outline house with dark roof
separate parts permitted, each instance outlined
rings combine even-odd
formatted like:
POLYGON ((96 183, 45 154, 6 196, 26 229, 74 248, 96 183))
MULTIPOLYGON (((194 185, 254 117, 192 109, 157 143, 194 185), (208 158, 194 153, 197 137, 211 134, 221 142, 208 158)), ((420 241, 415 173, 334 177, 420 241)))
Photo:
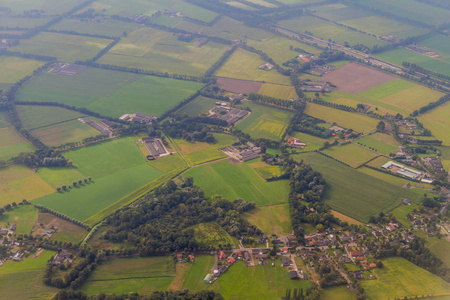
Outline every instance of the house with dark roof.
POLYGON ((282 265, 283 267, 287 267, 290 266, 291 262, 290 261, 287 257, 282 257, 282 265))
POLYGON ((299 275, 297 271, 290 271, 289 273, 291 280, 295 280, 300 279, 299 275))

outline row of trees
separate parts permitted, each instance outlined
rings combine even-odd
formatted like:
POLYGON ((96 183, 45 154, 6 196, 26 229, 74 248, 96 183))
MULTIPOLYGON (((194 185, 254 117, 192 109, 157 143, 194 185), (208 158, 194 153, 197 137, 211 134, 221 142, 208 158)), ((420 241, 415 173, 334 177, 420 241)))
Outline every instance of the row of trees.
POLYGON ((45 207, 41 205, 35 205, 35 207, 44 213, 49 213, 54 215, 60 218, 73 223, 76 225, 80 226, 89 231, 91 230, 90 226, 84 223, 73 218, 67 216, 61 213, 50 208, 45 207))
POLYGON ((299 101, 285 100, 276 98, 260 94, 254 93, 253 92, 248 95, 248 99, 259 103, 280 107, 285 109, 294 110, 299 109, 301 105, 299 101))
POLYGON ((446 95, 440 98, 438 101, 432 102, 422 107, 418 110, 415 110, 412 114, 411 112, 411 117, 415 117, 419 115, 419 114, 423 114, 447 102, 450 101, 450 94, 448 95, 446 95))
MULTIPOLYGON (((77 290, 70 289, 68 290, 64 290, 59 292, 53 296, 52 300, 67 300, 71 299, 88 300, 159 300, 223 300, 224 298, 219 294, 213 291, 209 290, 205 290, 197 292, 191 293, 185 289, 181 291, 155 291, 149 294, 141 295, 137 293, 121 294, 117 295, 115 294, 106 296, 104 292, 97 295, 89 295, 81 291, 77 290)), ((308 300, 317 300, 315 299, 305 299, 308 300)))

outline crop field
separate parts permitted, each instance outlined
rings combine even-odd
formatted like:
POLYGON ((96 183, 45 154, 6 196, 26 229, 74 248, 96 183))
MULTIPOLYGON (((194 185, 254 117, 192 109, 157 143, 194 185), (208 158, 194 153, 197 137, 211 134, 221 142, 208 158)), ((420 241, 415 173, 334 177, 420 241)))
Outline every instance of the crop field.
POLYGON ((227 157, 227 155, 220 151, 218 149, 230 146, 235 142, 236 138, 232 135, 222 134, 215 133, 216 143, 212 144, 201 142, 188 142, 182 139, 178 139, 174 140, 183 155, 191 165, 195 165, 222 158, 227 157))
POLYGON ((74 168, 85 177, 92 177, 92 182, 84 184, 80 187, 73 188, 66 191, 43 197, 34 202, 40 204, 82 221, 88 218, 141 187, 162 175, 163 173, 147 164, 145 159, 136 146, 132 138, 120 138, 70 151, 64 153, 64 156, 70 159, 74 162, 74 168))
POLYGON ((80 3, 76 0, 26 0, 16 1, 4 0, 0 0, 0 6, 5 7, 11 8, 11 11, 14 15, 19 14, 23 14, 24 11, 28 10, 37 9, 45 11, 49 15, 65 13, 80 3))
POLYGON ((293 136, 297 138, 302 142, 306 143, 307 145, 303 150, 297 149, 295 150, 298 151, 314 151, 320 149, 324 144, 327 141, 331 143, 333 139, 327 139, 329 140, 324 139, 304 133, 300 132, 294 132, 293 136))
POLYGON ((287 202, 289 190, 289 182, 286 180, 267 182, 263 179, 260 176, 254 169, 250 167, 248 162, 240 164, 233 164, 228 160, 223 162, 215 163, 192 168, 183 174, 184 177, 190 176, 194 178, 194 184, 204 189, 207 197, 212 197, 216 195, 220 195, 224 198, 230 200, 241 199, 251 202, 255 202, 257 206, 262 206, 287 202))
POLYGON ((364 137, 363 138, 358 140, 359 143, 367 147, 372 147, 370 148, 376 149, 376 151, 385 155, 389 155, 389 153, 393 152, 398 150, 399 144, 391 135, 380 133, 375 133, 364 137))
POLYGON ((29 101, 49 101, 62 103, 78 107, 85 107, 90 110, 115 117, 119 117, 125 113, 141 112, 157 116, 176 105, 202 87, 200 83, 149 76, 145 76, 129 73, 90 68, 86 68, 74 77, 52 74, 44 74, 34 79, 23 88, 17 95, 18 100, 29 101))
POLYGON ((433 187, 432 185, 424 183, 420 183, 408 180, 408 179, 395 176, 379 171, 370 168, 364 167, 360 167, 362 168, 358 168, 358 172, 360 172, 373 177, 394 185, 398 187, 402 187, 406 184, 409 183, 412 187, 416 187, 418 186, 426 188, 425 189, 413 188, 409 190, 411 191, 420 194, 426 193, 427 189, 432 189, 433 187))
POLYGON ((40 213, 37 218, 37 222, 43 224, 48 228, 52 226, 57 227, 57 231, 52 238, 53 240, 62 241, 66 241, 71 242, 75 244, 82 241, 88 232, 83 228, 74 224, 74 223, 64 220, 53 215, 48 213, 40 213))
POLYGON ((28 143, 25 139, 20 136, 12 125, 7 127, 0 128, 0 160, 7 161, 22 152, 32 152, 35 150, 32 145, 28 143))
POLYGON ((13 202, 19 203, 24 199, 30 201, 43 196, 57 192, 49 185, 31 170, 21 165, 15 165, 0 169, 0 207, 13 202))
POLYGON ((264 83, 258 91, 258 93, 264 95, 280 99, 284 99, 289 100, 294 98, 298 98, 298 96, 293 86, 280 85, 267 83, 264 83))
POLYGON ((44 127, 41 127, 38 129, 30 131, 32 135, 38 138, 45 144, 49 146, 58 146, 66 143, 73 142, 77 142, 83 140, 84 138, 96 136, 100 134, 100 132, 92 127, 86 124, 82 123, 77 120, 74 120, 44 127))
POLYGON ((250 166, 255 169, 262 178, 266 180, 275 176, 281 176, 283 172, 281 167, 277 165, 269 165, 262 161, 256 161, 258 162, 251 163, 250 166))
POLYGON ((207 113, 210 109, 214 107, 217 100, 211 98, 207 98, 202 96, 199 96, 182 107, 177 111, 177 113, 182 114, 186 114, 191 117, 192 117, 207 113))
POLYGON ((49 28, 56 30, 69 31, 73 31, 81 33, 93 34, 104 35, 113 37, 117 37, 122 36, 124 32, 128 33, 135 30, 139 28, 138 24, 111 19, 106 19, 99 22, 95 21, 82 21, 78 19, 64 19, 49 28))
POLYGON ((364 224, 360 222, 355 219, 349 217, 336 211, 332 210, 330 211, 333 215, 333 216, 341 220, 346 222, 351 225, 352 224, 358 225, 362 225, 364 224))
POLYGON ((292 227, 289 212, 289 208, 288 204, 277 204, 279 205, 274 205, 258 207, 244 214, 244 218, 252 224, 258 227, 261 231, 265 233, 269 236, 272 234, 283 235, 292 234, 292 227))
POLYGON ((25 59, 17 57, 9 56, 0 56, 0 83, 5 83, 12 84, 24 78, 25 77, 33 74, 33 71, 40 67, 44 64, 43 62, 29 59, 25 59))
POLYGON ((71 168, 51 167, 42 167, 35 173, 53 187, 55 188, 59 187, 63 185, 71 185, 73 181, 83 180, 85 177, 75 169, 71 168))
MULTIPOLYGON (((15 28, 19 27, 25 29, 30 29, 43 25, 51 20, 51 18, 44 18, 46 17, 38 18, 14 17, 2 16, 0 19, 0 27, 4 27, 4 28, 8 27, 12 29, 15 28)), ((3 2, 1 1, 0 1, 1 4, 3 2)))
POLYGON ((204 246, 208 246, 210 245, 215 247, 219 247, 219 245, 225 245, 229 244, 233 245, 238 246, 238 242, 237 242, 236 238, 231 237, 225 230, 216 223, 212 222, 213 223, 203 223, 195 225, 191 227, 195 233, 195 239, 200 245, 204 246))
POLYGON ((362 222, 367 222, 370 216, 375 215, 382 211, 386 213, 400 204, 401 199, 406 198, 415 203, 419 202, 421 198, 418 194, 389 183, 374 177, 367 175, 317 153, 296 154, 295 159, 300 160, 302 159, 316 170, 321 172, 327 182, 327 192, 325 196, 325 202, 330 205, 332 209, 362 222))
POLYGON ((217 71, 215 75, 221 77, 231 78, 255 81, 266 82, 277 84, 289 85, 290 83, 289 77, 281 75, 277 70, 273 69, 269 71, 261 70, 257 67, 267 63, 259 57, 260 56, 242 49, 238 49, 230 56, 225 64, 217 71))
POLYGON ((293 114, 292 112, 274 107, 271 107, 255 103, 248 101, 246 101, 241 104, 241 108, 248 107, 251 109, 252 113, 243 120, 237 123, 236 127, 244 132, 249 134, 254 138, 265 138, 273 140, 280 140, 284 134, 289 121, 293 114))
POLYGON ((342 146, 338 146, 329 148, 330 149, 323 150, 323 154, 324 153, 340 161, 344 162, 348 164, 352 167, 356 168, 370 160, 376 157, 378 154, 375 152, 360 146, 353 143, 342 146))
POLYGON ((217 85, 221 88, 226 90, 227 91, 237 93, 247 94, 252 92, 257 93, 263 84, 262 82, 252 81, 246 80, 242 80, 230 78, 221 77, 217 77, 217 85))
POLYGON ((108 293, 122 294, 123 293, 137 292, 141 294, 157 290, 163 291, 167 289, 177 274, 174 259, 170 256, 164 257, 154 257, 116 258, 110 259, 98 266, 82 287, 81 290, 89 294, 97 294, 103 291, 108 291, 108 293))
POLYGON ((37 258, 33 258, 34 252, 28 257, 23 259, 19 264, 10 260, 0 268, 0 289, 2 292, 2 296, 6 299, 48 299, 59 291, 59 289, 47 286, 43 282, 44 272, 47 261, 56 253, 45 249, 37 258), (26 288, 24 288, 24 282, 26 282, 26 288))
POLYGON ((402 298, 407 296, 414 297, 417 295, 430 294, 437 295, 450 293, 450 285, 440 278, 404 259, 399 257, 382 259, 384 266, 382 269, 373 269, 377 280, 372 280, 362 281, 361 283, 367 294, 369 299, 386 299, 392 297, 402 298))
POLYGON ((36 106, 29 106, 21 105, 16 107, 24 128, 31 130, 51 125, 62 123, 67 121, 76 119, 84 116, 82 113, 58 107, 36 106))
POLYGON ((447 103, 438 107, 418 117, 419 121, 423 124, 425 128, 431 130, 433 136, 438 139, 443 141, 443 145, 450 146, 450 118, 448 117, 450 114, 450 103, 447 103))
POLYGON ((350 128, 357 132, 366 133, 375 130, 377 125, 379 121, 375 119, 365 116, 354 113, 344 111, 312 103, 308 103, 306 108, 305 113, 309 115, 326 121, 335 123, 346 128, 350 128))
POLYGON ((212 65, 217 61, 230 46, 209 42, 201 47, 197 47, 194 42, 187 42, 179 41, 176 36, 170 33, 153 29, 148 27, 144 27, 130 33, 116 45, 105 55, 98 61, 99 63, 130 67, 163 72, 200 76, 212 65))
POLYGON ((373 99, 380 100, 398 93, 403 91, 416 85, 413 82, 398 78, 395 79, 391 80, 371 88, 359 93, 359 95, 373 99))
POLYGON ((296 18, 285 20, 279 22, 280 26, 295 32, 302 33, 306 31, 313 33, 316 36, 325 40, 331 40, 341 44, 347 42, 351 45, 363 44, 369 47, 386 45, 386 42, 379 40, 372 36, 353 31, 349 29, 343 28, 320 19, 310 16, 301 16, 296 18))
POLYGON ((38 214, 38 210, 34 206, 30 205, 19 205, 17 208, 9 210, 4 214, 0 218, 0 226, 4 228, 10 226, 10 224, 16 224, 16 229, 14 234, 24 234, 29 235, 33 226, 37 219, 38 214))
POLYGON ((439 34, 435 35, 419 42, 420 45, 427 47, 437 52, 438 52, 441 57, 440 59, 446 61, 444 62, 450 63, 450 38, 447 36, 439 34))
POLYGON ((200 255, 195 257, 195 260, 184 282, 183 289, 188 289, 192 292, 197 292, 206 288, 209 287, 209 284, 204 283, 203 280, 207 274, 211 272, 211 269, 214 264, 215 260, 214 255, 200 255))
POLYGON ((24 40, 17 46, 11 48, 11 51, 17 51, 29 54, 35 54, 54 57, 61 61, 72 62, 79 60, 85 60, 93 58, 96 54, 106 47, 112 40, 74 35, 61 34, 55 33, 43 32, 29 39, 24 40))

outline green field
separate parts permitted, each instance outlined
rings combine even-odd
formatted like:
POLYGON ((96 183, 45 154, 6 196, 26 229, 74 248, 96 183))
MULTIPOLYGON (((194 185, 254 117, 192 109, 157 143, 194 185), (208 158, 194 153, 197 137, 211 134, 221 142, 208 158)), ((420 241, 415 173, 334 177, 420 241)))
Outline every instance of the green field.
POLYGON ((195 260, 192 266, 182 287, 184 289, 188 289, 193 292, 197 292, 207 288, 209 284, 204 283, 203 280, 208 273, 211 273, 211 269, 214 265, 215 259, 214 255, 200 255, 195 257, 195 260))
POLYGON ((355 294, 350 291, 346 286, 337 286, 339 287, 327 288, 322 290, 320 295, 321 299, 325 300, 329 299, 338 300, 351 300, 356 298, 355 294))
POLYGON ((207 113, 210 109, 214 107, 217 100, 200 96, 183 106, 178 110, 177 109, 177 113, 182 114, 186 114, 190 117, 194 117, 203 114, 207 113))
POLYGON ((79 172, 75 169, 71 168, 58 168, 60 167, 42 168, 42 167, 38 169, 37 174, 40 177, 56 189, 58 187, 65 185, 71 185, 73 181, 83 180, 85 177, 79 172))
POLYGON ((226 62, 215 74, 217 77, 223 77, 247 80, 265 82, 286 85, 290 85, 289 77, 281 75, 277 70, 273 69, 269 71, 261 70, 257 67, 267 63, 256 54, 242 49, 238 49, 230 56, 226 62))
POLYGON ((195 235, 195 240, 202 246, 210 246, 219 247, 219 245, 225 245, 230 244, 238 247, 238 243, 236 238, 231 237, 224 229, 217 224, 218 223, 212 222, 214 223, 203 223, 195 225, 189 228, 194 229, 195 235))
POLYGON ((30 205, 19 205, 17 208, 9 210, 4 214, 0 218, 0 226, 4 228, 8 228, 11 224, 15 224, 16 226, 15 234, 24 234, 29 235, 37 219, 38 211, 34 206, 30 205))
POLYGON ((361 282, 366 294, 370 300, 383 299, 394 297, 402 298, 406 296, 411 297, 426 295, 448 295, 450 292, 450 285, 437 276, 417 266, 403 258, 396 257, 383 260, 384 267, 381 269, 373 269, 377 280, 369 280, 361 282))
POLYGON ((446 266, 447 268, 450 267, 450 256, 447 254, 450 253, 450 244, 445 238, 439 239, 435 237, 428 237, 428 236, 424 231, 418 230, 414 232, 415 235, 424 239, 425 239, 426 243, 426 247, 429 248, 432 253, 437 257, 442 260, 442 261, 446 266))
POLYGON ((22 122, 23 127, 29 130, 36 129, 52 125, 63 123, 70 120, 74 120, 84 116, 82 113, 58 107, 49 106, 29 106, 21 105, 17 107, 17 111, 22 122))
POLYGON ((90 110, 115 117, 119 117, 126 113, 140 112, 156 116, 160 115, 200 89, 204 85, 200 83, 149 76, 145 76, 129 73, 91 68, 87 68, 73 77, 51 74, 44 74, 34 79, 29 83, 18 93, 17 98, 24 101, 52 101, 78 107, 85 107, 90 110))
POLYGON ((332 147, 322 151, 324 153, 355 168, 360 166, 370 160, 376 157, 378 154, 375 152, 360 146, 354 143, 353 143, 342 146, 332 147))
MULTIPOLYGON (((56 233, 53 235, 52 240, 72 242, 74 244, 81 242, 87 234, 88 232, 83 228, 74 224, 74 223, 59 218, 54 215, 47 213, 40 213, 37 218, 37 222, 44 225, 47 229, 53 226, 57 228, 56 233)), ((35 231, 33 232, 38 232, 39 228, 38 230, 35 226, 35 231)))
POLYGON ((13 157, 17 156, 20 152, 34 152, 35 149, 23 138, 16 131, 13 126, 6 127, 0 128, 0 160, 7 161, 13 157))
POLYGON ((126 22, 121 21, 113 19, 107 19, 99 21, 84 21, 77 19, 63 19, 62 21, 52 26, 51 25, 51 29, 65 31, 72 31, 89 34, 96 35, 103 35, 113 37, 117 37, 122 36, 124 32, 128 33, 139 28, 138 24, 126 22))
POLYGON ((230 200, 241 199, 251 202, 255 202, 257 206, 261 206, 280 203, 287 202, 289 190, 289 183, 287 180, 268 182, 261 178, 257 172, 249 166, 249 163, 233 164, 227 161, 217 163, 204 165, 190 169, 182 175, 194 177, 194 184, 204 189, 207 197, 211 197, 216 195, 220 195, 226 199, 230 200))
POLYGON ((308 103, 306 108, 305 113, 309 115, 326 121, 335 123, 346 128, 350 128, 357 132, 366 133, 375 130, 376 127, 379 121, 373 118, 372 118, 358 114, 340 110, 316 104, 312 103, 308 103))
POLYGON ((417 204, 421 199, 420 195, 396 185, 389 183, 377 178, 360 172, 324 156, 316 153, 307 153, 295 155, 295 159, 300 160, 302 159, 323 175, 327 183, 327 191, 325 195, 325 202, 330 205, 332 209, 351 217, 362 222, 367 222, 370 216, 375 215, 382 211, 386 213, 398 206, 403 198, 406 198, 417 204))
POLYGON ((260 161, 256 161, 258 162, 251 163, 250 165, 262 178, 267 180, 268 179, 274 177, 279 176, 283 174, 283 171, 281 167, 277 165, 273 165, 265 164, 267 163, 260 161))
POLYGON ((11 8, 12 13, 15 15, 19 14, 20 15, 27 10, 37 9, 45 11, 48 15, 60 14, 65 13, 80 3, 76 0, 22 0, 18 1, 4 0, 0 0, 0 6, 5 7, 11 8))
POLYGON ((305 150, 300 150, 296 149, 296 151, 314 151, 320 149, 324 144, 327 141, 331 143, 331 139, 328 139, 328 140, 317 137, 307 134, 299 132, 294 132, 293 136, 297 138, 302 142, 308 143, 307 144, 307 146, 303 149, 305 150))
MULTIPOLYGON (((41 26, 50 21, 51 18, 44 18, 46 17, 38 18, 14 17, 10 17, 2 15, 0 19, 0 26, 5 28, 7 27, 11 29, 13 28, 17 28, 18 26, 21 28, 29 29, 34 28, 37 26, 41 26)), ((0 1, 1 4, 4 1, 0 1)))
POLYGON ((11 51, 16 51, 29 54, 34 54, 55 57, 60 61, 73 62, 77 60, 85 60, 93 58, 96 54, 106 47, 113 40, 82 36, 53 33, 43 32, 29 39, 21 40, 21 43, 17 46, 11 48, 11 51))
POLYGON ((29 59, 25 59, 17 57, 9 56, 0 56, 0 83, 4 83, 11 84, 15 83, 25 77, 33 74, 33 71, 40 67, 44 64, 43 62, 29 59))
POLYGON ((258 227, 261 231, 265 233, 269 236, 272 234, 283 235, 292 234, 292 228, 291 221, 289 215, 289 208, 288 204, 279 204, 277 205, 272 205, 268 206, 258 207, 244 214, 245 219, 254 225, 258 227))
POLYGON ((450 38, 447 36, 439 34, 438 34, 424 40, 420 41, 420 45, 422 45, 431 49, 435 51, 440 54, 440 59, 448 63, 450 63, 450 38))
POLYGON ((252 113, 243 120, 236 124, 236 128, 251 135, 253 139, 264 138, 279 141, 284 134, 288 124, 289 120, 293 114, 292 112, 274 107, 267 106, 247 101, 246 101, 241 104, 241 108, 245 108, 247 107, 251 109, 252 113))
POLYGON ((82 221, 88 218, 139 188, 161 176, 163 173, 147 164, 144 157, 140 152, 136 146, 133 138, 129 137, 112 140, 63 153, 63 155, 73 161, 75 170, 84 175, 80 179, 86 177, 92 177, 93 182, 84 184, 80 187, 70 189, 65 192, 57 193, 36 200, 35 203, 49 207, 69 216, 82 221))
POLYGON ((441 161, 443 165, 445 171, 446 170, 448 173, 450 170, 450 147, 446 146, 444 146, 439 148, 441 153, 441 161))
POLYGON ((449 117, 450 111, 450 103, 447 103, 438 107, 418 117, 419 121, 423 124, 425 128, 431 130, 433 136, 439 140, 443 141, 443 145, 450 146, 450 121, 449 117))
POLYGON ((366 147, 370 147, 376 150, 376 151, 385 155, 389 155, 389 153, 398 151, 399 143, 390 135, 382 133, 375 133, 364 137, 356 141, 359 143, 365 146, 366 147))
POLYGON ((267 83, 264 83, 258 91, 258 93, 264 95, 280 99, 284 99, 288 100, 298 98, 298 95, 297 95, 293 86, 279 85, 267 83))
POLYGON ((395 94, 402 91, 415 85, 414 83, 400 78, 397 78, 372 88, 366 90, 360 93, 359 95, 378 100, 382 99, 395 94))
POLYGON ((130 33, 124 38, 105 55, 98 61, 99 63, 116 65, 149 70, 197 76, 202 76, 205 71, 219 59, 231 46, 210 42, 200 47, 195 46, 195 41, 191 42, 183 42, 178 40, 176 36, 171 33, 156 30, 148 27, 144 27, 130 33))

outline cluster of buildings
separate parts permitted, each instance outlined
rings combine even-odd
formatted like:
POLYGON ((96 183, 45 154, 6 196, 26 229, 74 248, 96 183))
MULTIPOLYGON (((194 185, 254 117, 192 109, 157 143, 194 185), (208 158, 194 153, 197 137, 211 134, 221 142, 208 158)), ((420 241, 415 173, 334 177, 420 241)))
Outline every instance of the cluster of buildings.
POLYGON ((209 117, 214 118, 216 118, 227 121, 228 126, 230 126, 234 124, 238 121, 244 118, 250 114, 250 112, 246 110, 242 110, 237 108, 229 107, 226 102, 216 102, 217 106, 210 110, 209 113, 209 117))
POLYGON ((192 253, 188 254, 182 253, 177 253, 176 256, 177 262, 180 263, 190 262, 194 262, 195 258, 194 254, 192 253))
POLYGON ((422 160, 425 164, 429 167, 437 174, 444 174, 444 169, 439 157, 423 157, 422 160))
POLYGON ((170 154, 165 147, 163 143, 160 138, 154 137, 146 137, 148 138, 143 138, 140 140, 145 146, 149 153, 147 157, 148 160, 153 160, 157 158, 165 156, 170 154))
POLYGON ((411 51, 413 51, 429 57, 434 58, 436 59, 440 57, 439 54, 426 47, 420 45, 414 44, 409 44, 411 45, 407 45, 405 48, 411 51))
POLYGON ((250 142, 249 141, 246 145, 240 146, 231 146, 220 149, 219 150, 221 151, 232 158, 233 158, 241 162, 243 162, 254 159, 260 156, 261 154, 261 148, 257 146, 250 142))
POLYGON ((300 82, 300 87, 303 91, 308 92, 322 92, 327 93, 332 91, 333 89, 330 85, 329 83, 322 81, 309 81, 303 80, 301 81, 300 82))
POLYGON ((155 116, 145 114, 141 113, 135 113, 133 114, 126 114, 122 115, 119 119, 124 121, 137 123, 146 124, 151 124, 153 121, 157 119, 155 116))
POLYGON ((388 162, 381 167, 395 174, 398 174, 410 179, 414 180, 418 180, 423 179, 420 181, 426 182, 427 179, 422 178, 424 177, 423 173, 412 169, 392 161, 388 162))
POLYGON ((320 74, 324 75, 335 70, 336 68, 335 66, 331 65, 323 65, 321 66, 314 66, 311 70, 320 74))
POLYGON ((77 120, 88 125, 99 131, 102 135, 107 135, 111 136, 112 135, 114 130, 113 131, 114 122, 104 119, 99 122, 96 122, 92 120, 85 120, 81 118, 80 118, 77 120))
POLYGON ((267 62, 264 64, 259 66, 258 69, 267 71, 271 70, 275 68, 274 65, 271 64, 267 62))
POLYGON ((303 149, 308 145, 304 142, 301 142, 300 139, 293 137, 289 137, 287 141, 290 147, 301 149, 303 149))

